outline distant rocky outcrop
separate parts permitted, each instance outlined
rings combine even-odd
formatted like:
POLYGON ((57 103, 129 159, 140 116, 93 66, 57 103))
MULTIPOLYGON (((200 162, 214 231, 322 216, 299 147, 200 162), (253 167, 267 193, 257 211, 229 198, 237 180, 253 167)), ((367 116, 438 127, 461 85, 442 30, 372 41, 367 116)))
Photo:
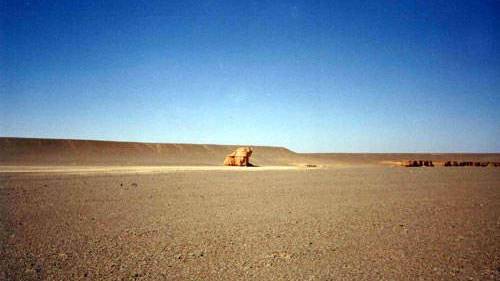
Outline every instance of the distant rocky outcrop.
MULTIPOLYGON (((443 167, 489 167, 487 166, 494 167, 500 167, 500 162, 488 162, 468 161, 443 161, 445 162, 441 162, 443 167)), ((407 160, 401 162, 401 166, 408 167, 434 167, 434 165, 433 161, 427 160, 407 160)))
POLYGON ((434 165, 432 161, 428 160, 408 160, 402 162, 402 166, 407 167, 434 167, 434 165))
POLYGON ((249 147, 240 147, 233 152, 226 156, 224 160, 224 165, 227 166, 253 166, 250 162, 250 155, 251 157, 253 150, 249 147))
POLYGON ((443 164, 443 166, 448 167, 464 167, 468 166, 479 167, 486 167, 490 166, 495 167, 500 166, 500 163, 498 162, 484 162, 462 161, 445 161, 443 164))

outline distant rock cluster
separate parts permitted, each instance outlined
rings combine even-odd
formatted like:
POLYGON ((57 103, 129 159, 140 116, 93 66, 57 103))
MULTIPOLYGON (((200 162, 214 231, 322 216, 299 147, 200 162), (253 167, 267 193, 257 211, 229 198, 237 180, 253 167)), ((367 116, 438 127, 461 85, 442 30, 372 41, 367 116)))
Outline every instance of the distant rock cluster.
MULTIPOLYGON (((446 161, 442 163, 442 166, 447 167, 464 167, 468 166, 473 167, 500 167, 500 162, 483 162, 463 161, 446 161)), ((426 160, 409 160, 401 162, 402 166, 407 167, 433 167, 435 166, 433 162, 434 161, 426 160)))
POLYGON ((432 161, 426 160, 407 160, 409 161, 403 162, 403 166, 408 167, 421 167, 425 166, 426 167, 434 167, 434 165, 432 161))
POLYGON ((490 166, 495 167, 500 167, 500 162, 480 162, 464 161, 460 162, 456 161, 448 161, 444 162, 443 166, 448 167, 458 167, 456 166, 462 167, 467 166, 482 167, 486 167, 490 166))

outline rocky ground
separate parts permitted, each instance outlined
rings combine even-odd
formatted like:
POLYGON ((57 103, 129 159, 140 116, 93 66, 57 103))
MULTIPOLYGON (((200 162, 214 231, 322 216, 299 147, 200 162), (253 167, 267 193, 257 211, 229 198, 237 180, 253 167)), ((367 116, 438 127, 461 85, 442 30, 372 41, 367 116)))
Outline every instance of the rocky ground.
POLYGON ((69 175, 57 174, 0 174, 0 280, 333 280, 500 280, 500 170, 493 168, 435 168, 354 167, 333 169, 270 170, 236 173, 224 170, 197 170, 150 174, 146 173, 69 175))

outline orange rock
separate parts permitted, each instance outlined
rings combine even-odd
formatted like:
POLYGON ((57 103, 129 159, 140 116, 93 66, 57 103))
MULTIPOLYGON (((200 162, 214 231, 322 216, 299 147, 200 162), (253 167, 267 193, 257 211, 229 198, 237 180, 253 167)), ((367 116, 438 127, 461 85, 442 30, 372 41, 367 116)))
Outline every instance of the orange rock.
POLYGON ((229 166, 251 166, 250 161, 249 161, 253 151, 250 147, 240 147, 230 154, 225 157, 224 161, 224 165, 229 166))
POLYGON ((224 161, 224 165, 227 166, 235 166, 235 158, 236 157, 232 156, 229 155, 225 157, 224 161))

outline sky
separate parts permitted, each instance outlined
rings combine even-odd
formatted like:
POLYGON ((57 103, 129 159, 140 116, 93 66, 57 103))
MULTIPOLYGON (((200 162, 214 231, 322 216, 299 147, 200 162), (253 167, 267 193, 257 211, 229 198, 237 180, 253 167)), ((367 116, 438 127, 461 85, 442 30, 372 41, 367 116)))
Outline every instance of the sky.
POLYGON ((184 143, 271 145, 286 147, 298 152, 500 152, 500 3, 496 1, 195 1, 53 1, 1 1, 0 9, 0 136, 184 143))

